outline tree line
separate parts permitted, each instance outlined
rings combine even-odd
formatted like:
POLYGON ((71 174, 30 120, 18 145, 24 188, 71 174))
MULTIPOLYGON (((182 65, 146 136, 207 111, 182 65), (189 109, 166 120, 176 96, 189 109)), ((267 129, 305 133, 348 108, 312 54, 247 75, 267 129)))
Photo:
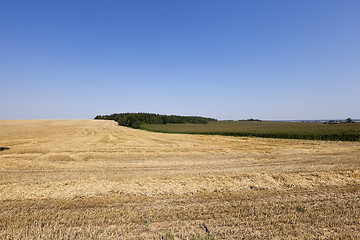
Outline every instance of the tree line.
POLYGON ((353 118, 348 118, 344 121, 340 120, 330 120, 322 123, 325 124, 335 124, 350 123, 356 123, 351 119, 353 118))
POLYGON ((189 116, 167 115, 163 115, 151 113, 115 113, 110 115, 98 115, 93 119, 99 119, 112 120, 116 121, 119 125, 134 128, 140 128, 141 125, 146 124, 165 124, 169 123, 178 124, 186 123, 201 124, 206 124, 210 121, 217 121, 217 119, 212 118, 208 118, 196 116, 189 116))

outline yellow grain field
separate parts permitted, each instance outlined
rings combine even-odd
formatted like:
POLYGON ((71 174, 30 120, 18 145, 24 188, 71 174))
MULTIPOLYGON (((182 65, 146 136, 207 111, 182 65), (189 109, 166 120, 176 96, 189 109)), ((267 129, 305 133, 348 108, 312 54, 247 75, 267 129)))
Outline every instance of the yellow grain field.
POLYGON ((0 239, 301 239, 360 239, 360 142, 336 142, 188 135, 155 133, 121 127, 112 121, 100 120, 16 120, 10 121, 0 121, 0 147, 11 148, 0 152, 0 239))

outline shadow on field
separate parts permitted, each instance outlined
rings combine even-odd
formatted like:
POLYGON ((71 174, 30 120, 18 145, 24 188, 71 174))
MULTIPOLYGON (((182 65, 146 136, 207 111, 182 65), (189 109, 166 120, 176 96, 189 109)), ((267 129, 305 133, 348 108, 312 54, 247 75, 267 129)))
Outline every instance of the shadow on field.
POLYGON ((0 147, 0 151, 9 150, 11 148, 5 147, 0 147))

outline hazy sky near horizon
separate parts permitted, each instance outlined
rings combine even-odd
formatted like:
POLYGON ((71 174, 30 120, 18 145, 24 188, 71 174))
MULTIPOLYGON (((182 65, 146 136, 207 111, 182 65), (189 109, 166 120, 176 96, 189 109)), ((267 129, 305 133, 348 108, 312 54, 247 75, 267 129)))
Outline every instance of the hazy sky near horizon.
POLYGON ((223 119, 239 119, 254 118, 280 120, 291 119, 307 119, 360 118, 360 1, 310 0, 295 1, 281 0, 227 1, 197 0, 171 1, 167 0, 101 1, 84 0, 46 1, 0 1, 0 68, 1 104, 0 119, 88 119, 100 114, 109 114, 117 112, 149 112, 163 114, 198 115, 223 119))

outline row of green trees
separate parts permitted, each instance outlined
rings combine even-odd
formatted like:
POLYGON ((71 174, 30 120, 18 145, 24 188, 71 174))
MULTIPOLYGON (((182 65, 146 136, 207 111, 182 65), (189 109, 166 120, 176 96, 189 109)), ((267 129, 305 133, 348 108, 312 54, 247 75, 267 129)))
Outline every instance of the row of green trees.
POLYGON ((115 113, 110 115, 98 115, 93 119, 99 119, 112 120, 117 121, 119 125, 134 128, 140 128, 141 125, 146 124, 164 124, 171 123, 178 124, 185 123, 202 124, 206 124, 210 121, 217 121, 217 119, 194 116, 186 116, 168 115, 164 115, 149 113, 115 113))

